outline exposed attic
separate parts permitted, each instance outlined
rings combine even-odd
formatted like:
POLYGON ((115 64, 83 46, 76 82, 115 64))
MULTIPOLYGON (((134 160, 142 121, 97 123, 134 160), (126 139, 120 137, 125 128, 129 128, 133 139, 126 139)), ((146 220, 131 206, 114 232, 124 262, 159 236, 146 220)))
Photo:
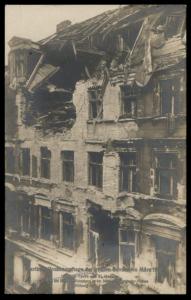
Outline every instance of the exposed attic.
POLYGON ((27 96, 26 110, 23 120, 26 125, 35 125, 39 128, 58 130, 70 128, 74 124, 76 115, 72 99, 73 92, 77 81, 93 79, 95 84, 101 88, 101 95, 103 96, 107 83, 116 84, 146 86, 154 72, 170 67, 181 62, 185 59, 185 5, 180 6, 160 5, 126 5, 121 9, 111 10, 80 23, 73 24, 68 20, 58 24, 56 33, 36 43, 29 40, 15 37, 9 42, 11 49, 9 57, 10 86, 13 88, 19 85, 23 87, 27 96))

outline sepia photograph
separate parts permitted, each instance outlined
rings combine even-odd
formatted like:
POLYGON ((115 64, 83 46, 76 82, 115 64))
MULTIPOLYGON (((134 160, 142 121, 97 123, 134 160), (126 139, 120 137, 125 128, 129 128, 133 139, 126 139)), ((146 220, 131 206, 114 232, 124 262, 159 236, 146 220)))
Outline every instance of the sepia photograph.
POLYGON ((5 204, 5 271, 4 294, 180 294, 186 294, 186 104, 186 4, 150 4, 146 2, 142 4, 84 5, 5 5, 5 204))

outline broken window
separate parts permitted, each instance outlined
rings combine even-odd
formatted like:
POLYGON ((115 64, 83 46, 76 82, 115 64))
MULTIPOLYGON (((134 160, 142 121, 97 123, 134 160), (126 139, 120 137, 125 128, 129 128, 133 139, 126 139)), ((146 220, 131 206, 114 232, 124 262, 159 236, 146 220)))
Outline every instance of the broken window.
POLYGON ((134 152, 131 152, 127 153, 120 153, 120 191, 136 192, 136 153, 134 152))
POLYGON ((184 15, 167 15, 169 16, 162 15, 158 20, 155 25, 156 30, 164 30, 164 33, 166 38, 170 38, 176 35, 181 34, 184 28, 185 24, 185 19, 184 15))
POLYGON ((174 154, 166 153, 162 153, 157 155, 155 159, 156 165, 156 185, 159 196, 160 195, 164 197, 170 198, 176 197, 177 189, 177 180, 176 175, 177 171, 176 168, 177 162, 176 155, 174 154))
POLYGON ((160 91, 161 107, 161 111, 162 115, 170 113, 169 114, 175 115, 173 114, 178 114, 181 109, 180 104, 180 90, 181 84, 180 79, 179 77, 171 79, 163 80, 160 81, 160 91))
POLYGON ((103 153, 91 152, 89 154, 89 185, 91 185, 96 186, 101 188, 102 186, 102 181, 103 165, 102 167, 103 159, 103 153))
POLYGON ((73 277, 67 274, 65 274, 65 276, 64 274, 62 278, 63 288, 63 294, 73 294, 74 292, 75 285, 75 281, 73 277))
POLYGON ((50 165, 51 155, 51 151, 46 148, 48 147, 41 147, 41 177, 43 178, 50 179, 50 165))
POLYGON ((166 22, 165 34, 167 38, 171 37, 180 33, 182 28, 183 28, 184 18, 185 17, 181 15, 177 16, 179 15, 170 15, 172 16, 168 16, 166 22))
POLYGON ((37 157, 33 155, 32 156, 32 177, 37 178, 37 157))
POLYGON ((31 262, 28 258, 24 257, 23 258, 23 282, 26 283, 30 284, 31 280, 31 274, 30 270, 31 266, 31 262))
POLYGON ((156 281, 162 283, 166 280, 167 280, 168 284, 173 287, 175 286, 176 278, 176 257, 177 245, 177 241, 176 241, 161 237, 155 237, 156 256, 157 262, 157 266, 156 281))
POLYGON ((15 157, 14 148, 12 147, 6 147, 5 152, 5 169, 7 173, 9 173, 14 174, 15 172, 15 157))
POLYGON ((30 176, 30 149, 26 148, 22 148, 20 154, 20 169, 21 175, 26 176, 30 176))
POLYGON ((63 181, 72 182, 74 181, 74 152, 72 151, 63 151, 61 152, 62 162, 62 171, 63 181))
POLYGON ((139 33, 143 22, 142 21, 138 21, 138 22, 132 24, 125 28, 125 31, 123 31, 123 35, 126 45, 128 45, 129 48, 132 49, 135 43, 137 37, 139 33))
POLYGON ((101 118, 103 117, 103 112, 102 97, 101 88, 95 88, 97 89, 92 89, 88 91, 89 99, 89 117, 90 119, 101 118))
POLYGON ((120 229, 119 233, 119 237, 120 255, 120 259, 122 267, 125 267, 129 269, 134 267, 135 259, 135 253, 136 249, 135 245, 136 237, 135 231, 131 230, 124 230, 120 229))
POLYGON ((138 91, 136 87, 132 86, 121 86, 121 115, 125 117, 129 117, 131 118, 136 117, 137 113, 137 99, 138 91))
POLYGON ((88 257, 94 267, 98 266, 106 267, 110 265, 116 265, 118 261, 118 218, 113 218, 105 211, 98 209, 90 208, 91 214, 88 219, 88 235, 89 239, 88 246, 88 257))
POLYGON ((51 216, 52 216, 51 211, 49 208, 45 207, 41 207, 41 238, 46 240, 50 240, 51 235, 52 231, 52 227, 51 216))
POLYGON ((70 213, 64 213, 62 214, 63 220, 63 235, 62 240, 63 242, 62 247, 72 250, 74 249, 74 216, 70 213))

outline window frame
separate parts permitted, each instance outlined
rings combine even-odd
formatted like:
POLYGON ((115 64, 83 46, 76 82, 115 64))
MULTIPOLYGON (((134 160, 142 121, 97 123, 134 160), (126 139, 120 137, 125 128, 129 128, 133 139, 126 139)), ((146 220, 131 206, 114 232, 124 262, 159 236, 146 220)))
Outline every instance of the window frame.
POLYGON ((173 14, 164 15, 160 16, 154 26, 154 29, 157 30, 158 26, 163 26, 164 28, 164 33, 165 39, 169 39, 182 34, 183 30, 185 26, 185 20, 186 20, 184 15, 180 14, 175 14, 171 13, 173 14), (173 17, 176 18, 180 18, 183 20, 180 20, 179 24, 175 33, 168 32, 169 28, 170 27, 168 27, 173 17))
POLYGON ((46 241, 50 241, 51 240, 52 232, 52 210, 49 208, 44 206, 40 206, 41 212, 41 226, 40 235, 40 239, 42 239, 46 241), (47 235, 47 219, 49 223, 50 232, 48 234, 48 238, 47 235), (43 211, 47 211, 49 215, 43 215, 43 211))
POLYGON ((30 152, 30 148, 21 148, 20 151, 20 175, 23 176, 30 176, 31 169, 30 167, 31 161, 30 152), (25 164, 25 163, 27 162, 27 168, 25 164), (26 155, 25 157, 23 156, 26 155))
POLYGON ((102 92, 101 88, 93 88, 95 89, 90 89, 88 90, 89 108, 89 120, 100 119, 104 118, 103 117, 103 105, 102 92), (95 98, 93 97, 92 96, 93 91, 95 94, 95 98), (95 108, 96 114, 97 115, 94 115, 94 110, 95 108), (95 105, 95 106, 93 109, 93 105, 95 105))
POLYGON ((74 151, 66 150, 62 151, 61 152, 62 168, 62 181, 67 182, 74 182, 74 156, 75 156, 74 151), (73 156, 72 158, 68 158, 66 157, 68 154, 72 156, 73 156), (66 172, 66 170, 68 170, 71 172, 66 172))
POLYGON ((125 228, 121 227, 123 228, 119 228, 119 265, 120 263, 121 267, 128 268, 134 268, 135 264, 135 259, 138 253, 138 232, 132 228, 125 228), (128 247, 133 248, 134 255, 133 256, 132 260, 132 264, 131 266, 129 261, 129 266, 124 265, 124 261, 123 263, 124 258, 122 252, 122 247, 126 247, 126 251, 128 252, 128 247), (134 239, 134 241, 122 241, 122 237, 121 232, 125 232, 128 238, 128 234, 129 232, 133 233, 134 239))
POLYGON ((185 21, 185 17, 181 15, 176 15, 170 14, 172 15, 168 15, 166 18, 166 20, 165 27, 166 25, 165 37, 167 38, 171 38, 180 34, 181 34, 181 32, 184 26, 185 21), (169 25, 173 18, 180 18, 179 25, 177 27, 176 33, 173 34, 169 32, 167 32, 168 28, 169 25))
POLYGON ((88 185, 98 187, 96 188, 102 189, 103 185, 103 152, 88 152, 88 185), (93 155, 100 155, 100 158, 98 158, 102 161, 101 163, 92 161, 91 159, 91 155, 93 158, 93 155), (95 174, 92 173, 95 172, 95 174), (94 179, 93 177, 94 175, 94 179))
POLYGON ((133 119, 137 117, 138 95, 139 91, 137 90, 136 92, 136 87, 134 86, 121 85, 120 87, 121 103, 121 111, 120 116, 126 118, 133 118, 133 119), (129 110, 127 112, 127 108, 128 106, 129 110))
POLYGON ((62 274, 62 293, 65 294, 73 294, 75 289, 75 282, 74 277, 68 274, 64 274, 63 276, 62 274))
POLYGON ((32 156, 31 162, 32 164, 32 176, 33 178, 37 178, 38 176, 38 161, 37 156, 33 155, 32 156))
POLYGON ((163 152, 155 154, 155 174, 156 172, 155 180, 155 185, 157 188, 157 194, 162 197, 164 197, 168 199, 171 199, 176 198, 177 194, 177 177, 176 173, 177 167, 177 163, 178 159, 176 154, 174 153, 168 153, 163 152), (164 190, 164 186, 162 189, 161 185, 162 179, 161 181, 161 176, 163 176, 164 178, 164 172, 166 173, 165 177, 169 177, 168 179, 170 183, 170 188, 169 186, 170 193, 163 193, 162 190, 164 190), (169 161, 170 158, 170 164, 164 167, 165 166, 160 166, 160 161, 158 160, 162 159, 162 156, 167 156, 169 161))
POLYGON ((119 192, 129 192, 129 193, 138 191, 137 190, 136 183, 137 182, 136 178, 137 176, 136 172, 137 166, 137 153, 136 151, 132 151, 130 152, 120 152, 119 154, 120 158, 119 175, 119 192), (130 159, 130 161, 134 161, 135 159, 135 164, 124 164, 124 162, 122 160, 125 158, 122 156, 127 156, 127 160, 128 159, 128 155, 134 155, 136 156, 132 159, 130 159), (128 177, 128 180, 125 187, 124 176, 124 172, 126 172, 126 176, 128 177), (130 175, 129 173, 130 171, 130 175))
POLYGON ((31 208, 30 204, 24 204, 24 206, 22 208, 22 223, 21 225, 22 233, 30 234, 30 230, 31 218, 31 208), (27 230, 24 229, 28 228, 27 229, 27 230))
POLYGON ((51 151, 46 147, 41 147, 41 151, 40 164, 40 177, 46 179, 50 179, 51 177, 51 151), (46 155, 43 154, 43 151, 46 151, 46 155), (48 174, 46 176, 46 172, 47 170, 48 174))
POLYGON ((62 212, 62 233, 61 231, 62 236, 61 241, 62 241, 61 246, 61 248, 69 250, 74 251, 75 247, 75 217, 72 213, 66 212, 62 212), (71 240, 72 241, 68 241, 68 231, 70 232, 71 240), (67 232, 66 237, 65 236, 66 231, 67 232), (66 219, 69 217, 69 220, 66 219), (68 244, 71 243, 70 245, 68 244))
POLYGON ((177 241, 170 238, 164 238, 161 236, 155 236, 154 240, 155 246, 156 259, 157 269, 155 280, 161 283, 165 281, 165 278, 170 286, 174 287, 176 283, 176 263, 177 259, 178 243, 177 241), (165 256, 165 266, 163 263, 163 269, 162 267, 163 272, 161 275, 160 272, 160 268, 159 264, 164 258, 165 256), (169 268, 168 270, 169 264, 166 263, 168 262, 169 263, 170 262, 173 269, 171 269, 171 275, 169 270, 169 268), (164 274, 164 265, 166 269, 165 268, 166 273, 164 274), (163 241, 161 242, 160 243, 162 237, 163 241), (168 276, 172 275, 172 277, 171 278, 168 276))

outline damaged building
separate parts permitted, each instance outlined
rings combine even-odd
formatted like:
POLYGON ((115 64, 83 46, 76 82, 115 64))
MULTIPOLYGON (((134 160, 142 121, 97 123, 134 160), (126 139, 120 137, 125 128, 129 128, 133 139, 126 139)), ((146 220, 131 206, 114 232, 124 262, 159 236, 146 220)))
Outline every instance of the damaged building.
POLYGON ((158 294, 163 293, 182 294, 186 293, 186 165, 186 19, 185 5, 146 5, 128 5, 108 11, 80 23, 72 24, 68 19, 57 25, 56 33, 35 43, 27 38, 13 37, 9 42, 10 49, 8 67, 5 74, 6 95, 5 100, 6 113, 5 178, 6 200, 6 244, 5 285, 6 293, 17 294, 43 293, 48 294, 78 293, 83 294, 158 294))

